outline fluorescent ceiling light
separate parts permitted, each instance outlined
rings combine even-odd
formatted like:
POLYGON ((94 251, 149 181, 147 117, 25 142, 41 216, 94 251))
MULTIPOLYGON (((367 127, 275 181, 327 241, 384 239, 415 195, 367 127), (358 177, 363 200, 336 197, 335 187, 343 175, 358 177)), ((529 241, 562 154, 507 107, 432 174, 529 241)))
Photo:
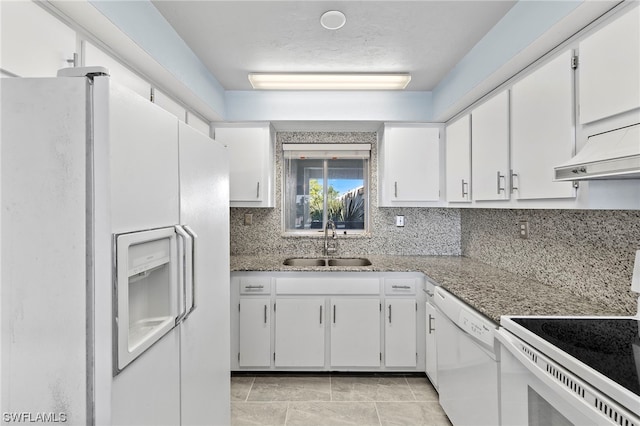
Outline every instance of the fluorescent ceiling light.
POLYGON ((336 74, 322 73, 250 73, 248 77, 254 89, 269 90, 403 90, 412 79, 409 73, 393 73, 385 74, 363 73, 359 74, 353 73, 340 73, 336 74))

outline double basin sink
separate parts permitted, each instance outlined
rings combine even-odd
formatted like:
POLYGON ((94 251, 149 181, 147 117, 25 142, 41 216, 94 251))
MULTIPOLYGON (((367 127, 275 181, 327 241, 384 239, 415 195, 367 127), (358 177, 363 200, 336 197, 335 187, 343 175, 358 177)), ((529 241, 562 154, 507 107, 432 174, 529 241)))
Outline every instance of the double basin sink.
POLYGON ((313 267, 328 266, 368 266, 372 264, 370 260, 365 258, 288 258, 283 263, 284 265, 289 266, 313 267))

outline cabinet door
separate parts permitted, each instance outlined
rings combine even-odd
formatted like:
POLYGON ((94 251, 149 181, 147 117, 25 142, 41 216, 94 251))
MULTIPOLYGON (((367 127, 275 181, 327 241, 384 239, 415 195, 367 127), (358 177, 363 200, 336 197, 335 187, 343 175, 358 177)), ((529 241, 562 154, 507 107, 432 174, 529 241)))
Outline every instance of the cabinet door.
POLYGON ((472 113, 472 168, 473 196, 474 200, 501 200, 509 198, 508 178, 509 174, 509 91, 504 91, 475 109, 472 113))
POLYGON ((411 203, 439 200, 439 129, 432 127, 389 127, 385 129, 383 158, 384 168, 382 176, 384 189, 382 204, 388 206, 401 206, 411 203))
POLYGON ((277 299, 275 313, 275 367, 324 367, 325 337, 325 298, 314 297, 301 299, 277 299))
POLYGON ((470 189, 471 167, 471 120, 469 115, 465 115, 457 121, 446 127, 446 178, 447 200, 451 202, 460 202, 471 201, 470 189))
POLYGON ((437 388, 437 358, 436 325, 436 310, 434 306, 428 302, 426 304, 426 372, 433 385, 437 388))
POLYGON ((380 299, 331 299, 331 366, 344 367, 380 367, 380 299))
POLYGON ((511 97, 512 137, 511 141, 512 155, 512 168, 513 172, 511 189, 516 199, 530 199, 565 198, 574 196, 575 192, 571 182, 554 182, 554 166, 571 159, 575 143, 573 111, 573 70, 571 66, 572 51, 567 51, 513 86, 511 97))
POLYGON ((580 124, 588 123, 640 107, 640 38, 640 8, 635 7, 624 15, 618 18, 582 41, 579 45, 579 64, 578 68, 579 82, 579 108, 580 124))
POLYGON ((242 367, 267 367, 271 365, 270 335, 271 329, 271 319, 270 298, 241 298, 240 303, 239 322, 240 320, 239 337, 239 365, 242 367))
POLYGON ((416 303, 415 299, 387 299, 385 306, 385 366, 390 367, 416 367, 416 303))
POLYGON ((76 33, 70 28, 34 2, 28 1, 1 1, 0 6, 2 46, 0 64, 2 70, 21 77, 54 77, 59 69, 72 66, 67 60, 72 59, 76 50, 76 33))
POLYGON ((268 126, 260 127, 218 127, 215 131, 215 139, 228 147, 230 156, 230 199, 232 207, 271 207, 269 192, 271 188, 271 182, 269 176, 272 165, 270 130, 268 126))

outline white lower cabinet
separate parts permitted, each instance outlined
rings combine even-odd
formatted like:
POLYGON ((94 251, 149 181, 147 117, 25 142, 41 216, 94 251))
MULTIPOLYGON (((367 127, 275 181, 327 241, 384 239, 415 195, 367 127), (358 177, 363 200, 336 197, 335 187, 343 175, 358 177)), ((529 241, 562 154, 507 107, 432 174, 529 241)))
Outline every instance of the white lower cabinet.
POLYGON ((231 370, 276 371, 402 371, 410 372, 425 371, 425 316, 424 275, 417 273, 339 272, 234 272, 231 276, 231 303, 238 308, 231 311, 231 370))
POLYGON ((325 299, 318 297, 307 297, 303 298, 278 298, 276 302, 275 311, 275 367, 323 367, 325 363, 325 299))
POLYGON ((239 351, 238 362, 241 367, 269 367, 271 363, 271 301, 269 297, 262 297, 258 298, 241 298, 239 305, 239 351))
POLYGON ((385 305, 385 366, 390 367, 415 367, 417 363, 416 338, 416 297, 409 299, 387 299, 385 305))
POLYGON ((379 367, 381 355, 380 338, 380 298, 372 299, 348 298, 333 298, 331 302, 331 359, 331 365, 338 367, 379 367))

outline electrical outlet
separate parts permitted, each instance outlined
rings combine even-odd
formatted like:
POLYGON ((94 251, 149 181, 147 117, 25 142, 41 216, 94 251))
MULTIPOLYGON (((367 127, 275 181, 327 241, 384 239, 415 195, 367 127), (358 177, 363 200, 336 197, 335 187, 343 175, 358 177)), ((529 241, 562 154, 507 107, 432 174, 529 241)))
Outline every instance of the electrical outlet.
POLYGON ((405 225, 405 217, 401 215, 397 216, 395 216, 396 224, 397 227, 404 227, 405 225))
POLYGON ((529 237, 529 225, 528 220, 521 220, 518 222, 519 230, 519 235, 521 239, 528 239, 529 237))
POLYGON ((250 213, 248 213, 244 215, 244 225, 249 226, 247 225, 252 225, 252 214, 250 213))

